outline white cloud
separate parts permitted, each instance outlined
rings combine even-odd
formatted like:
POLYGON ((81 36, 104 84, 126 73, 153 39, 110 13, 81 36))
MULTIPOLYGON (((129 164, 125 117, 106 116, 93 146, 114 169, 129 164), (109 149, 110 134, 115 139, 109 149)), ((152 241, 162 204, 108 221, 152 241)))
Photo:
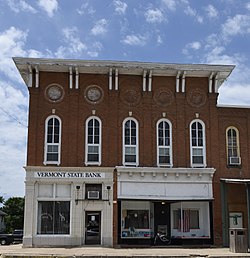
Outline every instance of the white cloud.
POLYGON ((241 83, 242 84, 234 83, 230 83, 230 84, 225 82, 220 88, 219 91, 219 96, 218 101, 220 104, 237 105, 243 105, 250 106, 250 85, 245 85, 241 83))
POLYGON ((228 18, 225 22, 225 23, 221 25, 219 32, 216 34, 214 33, 210 35, 206 38, 206 44, 205 49, 210 51, 212 49, 210 48, 217 49, 214 47, 220 48, 218 47, 223 47, 223 48, 230 43, 231 38, 236 37, 234 36, 249 34, 250 32, 250 16, 238 14, 233 17, 228 18))
POLYGON ((88 2, 85 2, 84 5, 83 3, 79 9, 77 9, 78 14, 82 15, 86 14, 86 13, 91 15, 95 13, 97 11, 91 6, 90 6, 88 2))
POLYGON ((214 33, 210 35, 206 38, 206 43, 205 48, 206 50, 212 47, 214 47, 220 45, 220 39, 217 34, 214 33))
POLYGON ((7 0, 7 3, 11 10, 17 13, 19 13, 21 11, 29 12, 33 13, 37 13, 36 9, 33 8, 33 7, 23 0, 7 0))
POLYGON ((208 51, 205 55, 205 57, 206 63, 215 64, 226 64, 230 65, 232 64, 236 64, 238 65, 244 61, 244 58, 238 54, 230 55, 224 53, 226 49, 222 46, 216 46, 208 51))
POLYGON ((128 45, 135 46, 142 46, 146 45, 146 41, 147 41, 146 37, 140 35, 136 35, 132 34, 133 35, 127 35, 121 42, 128 45))
POLYGON ((44 56, 41 52, 31 49, 25 50, 25 43, 29 32, 20 30, 14 27, 10 27, 10 28, 3 32, 0 32, 0 72, 1 72, 11 80, 17 81, 21 81, 19 74, 18 74, 11 58, 14 57, 21 56, 26 57, 24 56, 31 57, 39 57, 44 56))
POLYGON ((1 33, 0 31, 0 50, 1 48, 0 55, 0 72, 2 72, 6 76, 13 80, 18 81, 20 80, 20 76, 17 73, 16 69, 13 64, 13 62, 11 58, 11 54, 13 56, 25 56, 27 52, 23 49, 24 45, 25 40, 26 42, 27 32, 26 32, 19 30, 14 27, 10 27, 9 29, 1 33))
POLYGON ((222 31, 224 38, 224 39, 228 39, 230 37, 240 34, 246 34, 250 33, 250 16, 237 14, 232 18, 228 18, 226 22, 222 26, 222 31))
POLYGON ((49 17, 53 17, 54 13, 55 12, 56 12, 58 7, 58 3, 57 0, 39 0, 38 3, 39 6, 47 13, 49 17))
POLYGON ((249 79, 250 69, 247 64, 248 58, 240 53, 235 52, 227 51, 226 47, 230 42, 231 37, 238 35, 242 35, 245 33, 249 33, 250 23, 250 18, 245 15, 241 15, 237 14, 232 18, 228 18, 224 24, 220 27, 218 33, 209 35, 205 40, 206 44, 204 48, 206 52, 202 61, 203 63, 229 65, 236 65, 235 69, 226 82, 225 81, 220 89, 219 102, 219 103, 239 105, 241 104, 250 106, 250 83, 248 83, 249 79))
MULTIPOLYGON (((22 167, 25 165, 26 153, 27 118, 27 112, 28 98, 27 94, 24 95, 21 90, 18 89, 9 82, 7 81, 0 80, 0 119, 1 123, 0 130, 0 171, 5 172, 0 174, 0 182, 4 182, 4 184, 0 184, 0 189, 1 195, 22 196, 24 195, 24 180, 25 174, 22 167)), ((25 91, 25 84, 22 85, 25 91)))
POLYGON ((98 20, 95 24, 93 28, 91 30, 91 34, 96 35, 102 35, 106 33, 107 31, 107 24, 108 24, 106 19, 100 19, 102 20, 98 20))
POLYGON ((122 15, 120 14, 125 14, 127 7, 127 3, 123 2, 119 0, 114 0, 113 2, 115 9, 115 11, 116 13, 122 15))
POLYGON ((164 42, 163 41, 160 35, 158 35, 157 38, 157 44, 160 45, 164 42))
POLYGON ((86 50, 86 48, 85 44, 82 43, 78 35, 78 29, 75 27, 71 27, 73 28, 64 28, 63 30, 63 34, 68 42, 70 43, 73 52, 81 52, 82 50, 86 50))
POLYGON ((249 1, 246 5, 246 7, 250 12, 250 3, 249 1))
POLYGON ((235 54, 230 55, 226 53, 226 48, 222 46, 218 46, 208 51, 203 62, 211 64, 234 65, 236 66, 233 72, 229 77, 228 81, 224 82, 220 94, 219 103, 243 104, 248 104, 250 107, 250 83, 248 83, 249 79, 250 69, 245 63, 247 58, 238 53, 233 53, 235 54), (244 97, 241 93, 241 89, 244 93, 244 97), (225 91, 224 86, 227 90, 225 91), (235 89, 235 92, 232 90, 235 89))
POLYGON ((103 48, 102 44, 99 42, 95 42, 90 45, 92 46, 89 46, 89 50, 87 51, 87 55, 91 57, 94 57, 95 58, 99 56, 99 53, 103 48))
POLYGON ((169 10, 174 11, 176 10, 177 2, 176 0, 162 0, 163 3, 169 10))
POLYGON ((199 41, 195 41, 187 44, 186 45, 182 51, 185 55, 189 55, 190 50, 199 50, 201 47, 201 43, 199 41))
MULTIPOLYGON (((6 122, 10 121, 18 124, 22 127, 27 128, 27 113, 26 115, 28 99, 27 95, 24 95, 20 90, 13 86, 10 82, 1 80, 0 83, 0 89, 1 87, 0 96, 0 106, 1 116, 2 116, 6 117, 0 121, 6 122)), ((16 141, 12 143, 19 145, 16 141)), ((5 137, 11 137, 10 135, 6 135, 5 137)), ((24 85, 23 83, 23 87, 27 87, 24 85)), ((12 142, 11 138, 9 141, 12 142)))
POLYGON ((210 4, 209 4, 205 9, 207 13, 207 16, 210 18, 216 18, 218 16, 218 12, 214 6, 210 4))
POLYGON ((83 43, 79 37, 79 32, 77 27, 73 27, 69 28, 67 27, 62 30, 63 35, 65 43, 68 45, 64 46, 60 46, 57 50, 55 54, 56 57, 59 58, 64 58, 81 54, 87 49, 87 46, 83 43))
POLYGON ((192 8, 189 6, 187 6, 184 11, 185 14, 189 16, 195 17, 199 23, 203 23, 203 17, 197 14, 196 10, 192 8))
POLYGON ((201 48, 201 43, 197 41, 195 42, 190 43, 190 48, 191 48, 195 50, 197 50, 201 48))
POLYGON ((82 40, 81 39, 79 33, 79 29, 76 27, 70 27, 72 28, 67 27, 62 30, 62 32, 65 44, 58 47, 53 56, 53 57, 60 58, 73 58, 71 57, 78 58, 78 59, 83 56, 98 57, 100 52, 103 48, 102 44, 100 42, 96 41, 92 41, 88 44, 82 40))
POLYGON ((160 23, 164 21, 164 16, 161 10, 157 9, 150 9, 146 11, 145 14, 146 21, 150 23, 160 23))

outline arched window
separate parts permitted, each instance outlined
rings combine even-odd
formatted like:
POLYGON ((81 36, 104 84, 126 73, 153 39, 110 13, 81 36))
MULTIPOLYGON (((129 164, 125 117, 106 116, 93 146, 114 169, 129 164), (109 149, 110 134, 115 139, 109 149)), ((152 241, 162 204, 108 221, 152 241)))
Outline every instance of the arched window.
POLYGON ((228 164, 231 165, 240 165, 241 163, 240 153, 239 142, 239 132, 237 128, 230 126, 232 127, 227 128, 226 133, 227 146, 227 150, 228 164))
POLYGON ((101 120, 97 117, 91 117, 87 119, 86 124, 86 139, 85 158, 85 164, 88 165, 100 165, 101 163, 101 120))
POLYGON ((157 165, 160 166, 170 166, 172 167, 172 128, 171 122, 166 119, 162 119, 157 122, 157 165))
POLYGON ((131 118, 128 118, 124 120, 123 125, 123 165, 139 166, 139 161, 138 152, 139 154, 138 145, 138 123, 135 119, 131 118))
POLYGON ((46 119, 45 124, 45 145, 44 160, 44 164, 55 164, 59 165, 60 163, 61 140, 61 121, 59 117, 55 116, 51 116, 46 119))
POLYGON ((200 120, 195 120, 191 122, 190 127, 190 143, 191 163, 191 167, 206 167, 206 154, 205 135, 205 124, 200 120))

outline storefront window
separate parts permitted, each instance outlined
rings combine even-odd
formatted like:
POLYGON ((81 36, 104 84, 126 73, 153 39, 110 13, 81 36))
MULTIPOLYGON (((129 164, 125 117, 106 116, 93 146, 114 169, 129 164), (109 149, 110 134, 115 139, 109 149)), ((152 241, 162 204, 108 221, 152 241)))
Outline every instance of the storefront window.
POLYGON ((173 213, 174 218, 173 219, 174 223, 174 227, 172 228, 179 230, 177 231, 189 232, 191 228, 192 229, 199 229, 199 211, 197 210, 192 210, 188 209, 182 210, 182 215, 181 213, 181 209, 177 209, 179 210, 174 210, 173 213))
POLYGON ((171 204, 171 236, 175 238, 179 238, 183 237, 188 238, 210 238, 210 223, 209 206, 209 202, 178 202, 171 204))
POLYGON ((69 234, 70 232, 70 202, 68 201, 39 201, 38 204, 38 234, 69 234))
POLYGON ((125 218, 125 223, 124 227, 125 229, 132 228, 138 228, 145 229, 149 228, 149 224, 148 211, 146 210, 127 210, 127 215, 125 218))
POLYGON ((145 202, 141 203, 137 203, 132 201, 130 202, 123 202, 122 207, 123 205, 122 212, 122 238, 149 238, 152 234, 152 232, 150 228, 150 204, 145 202))

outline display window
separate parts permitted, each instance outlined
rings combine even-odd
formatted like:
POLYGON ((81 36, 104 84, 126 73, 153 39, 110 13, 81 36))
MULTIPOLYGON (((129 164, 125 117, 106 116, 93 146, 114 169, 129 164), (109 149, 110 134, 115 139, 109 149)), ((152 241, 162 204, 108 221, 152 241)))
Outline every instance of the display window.
POLYGON ((210 238, 210 223, 209 206, 209 202, 178 202, 171 204, 171 236, 178 238, 180 237, 185 238, 210 238))
POLYGON ((70 210, 71 188, 71 184, 38 184, 37 191, 38 208, 37 211, 37 235, 70 235, 70 210))
POLYGON ((148 202, 134 202, 132 202, 126 201, 122 202, 121 233, 121 237, 124 238, 149 238, 152 236, 153 232, 150 225, 152 224, 150 220, 150 203, 148 202))
POLYGON ((41 201, 39 202, 38 203, 38 228, 37 233, 40 234, 69 234, 70 232, 70 202, 68 201, 41 201))

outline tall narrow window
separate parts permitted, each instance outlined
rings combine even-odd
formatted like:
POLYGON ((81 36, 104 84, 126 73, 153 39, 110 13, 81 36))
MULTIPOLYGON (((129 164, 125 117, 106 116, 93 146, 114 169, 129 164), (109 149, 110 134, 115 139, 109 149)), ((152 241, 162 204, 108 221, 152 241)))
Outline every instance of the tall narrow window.
POLYGON ((124 120, 123 125, 123 165, 125 165, 138 166, 139 162, 138 151, 138 122, 134 119, 131 118, 124 120))
POLYGON ((205 126, 203 122, 199 120, 195 120, 191 123, 190 128, 190 138, 191 166, 194 167, 206 167, 206 155, 205 136, 205 126))
POLYGON ((44 164, 55 164, 59 165, 60 163, 60 159, 61 139, 61 119, 55 116, 51 116, 46 119, 45 125, 46 123, 45 132, 45 151, 44 164))
POLYGON ((172 166, 172 127, 170 121, 163 119, 162 120, 158 121, 157 126, 157 165, 160 166, 172 166))
POLYGON ((236 127, 230 127, 228 128, 227 129, 226 135, 227 139, 227 150, 228 164, 231 165, 240 165, 241 163, 240 153, 239 144, 239 133, 236 127))
POLYGON ((99 118, 95 117, 90 117, 86 122, 86 142, 85 161, 86 165, 100 165, 101 163, 101 121, 99 118))

